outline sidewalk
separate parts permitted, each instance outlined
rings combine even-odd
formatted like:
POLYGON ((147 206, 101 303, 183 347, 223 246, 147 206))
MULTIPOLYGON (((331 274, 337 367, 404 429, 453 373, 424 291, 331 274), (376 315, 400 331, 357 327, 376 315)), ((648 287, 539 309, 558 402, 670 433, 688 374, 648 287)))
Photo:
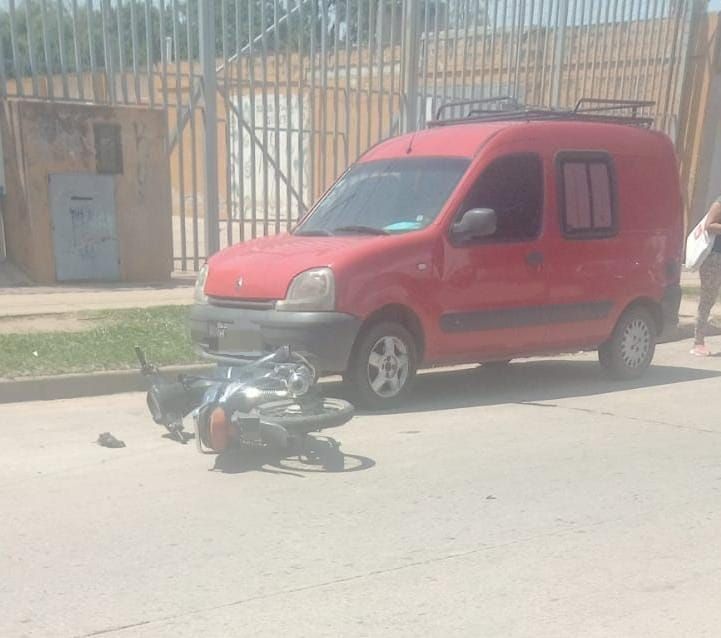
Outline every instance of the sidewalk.
MULTIPOLYGON (((682 299, 679 311, 679 325, 694 324, 696 317, 698 302, 698 298, 685 296, 682 299)), ((716 307, 712 313, 712 318, 718 317, 721 308, 716 307)))
POLYGON ((101 286, 77 286, 25 287, 0 288, 0 318, 61 314, 81 311, 163 306, 164 305, 188 305, 192 303, 193 288, 192 279, 181 279, 159 286, 101 286))
POLYGON ((682 287, 687 288, 696 288, 700 285, 699 276, 698 272, 692 272, 682 271, 681 278, 681 283, 682 287))

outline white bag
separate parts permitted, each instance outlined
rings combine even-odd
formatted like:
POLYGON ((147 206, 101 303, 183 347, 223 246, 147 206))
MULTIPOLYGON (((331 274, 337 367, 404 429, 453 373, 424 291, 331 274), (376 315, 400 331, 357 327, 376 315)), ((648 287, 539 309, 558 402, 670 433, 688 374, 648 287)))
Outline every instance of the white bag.
POLYGON ((705 216, 692 231, 689 235, 686 242, 686 251, 685 268, 690 271, 697 271, 701 266, 713 248, 715 237, 706 230, 707 216, 705 216))

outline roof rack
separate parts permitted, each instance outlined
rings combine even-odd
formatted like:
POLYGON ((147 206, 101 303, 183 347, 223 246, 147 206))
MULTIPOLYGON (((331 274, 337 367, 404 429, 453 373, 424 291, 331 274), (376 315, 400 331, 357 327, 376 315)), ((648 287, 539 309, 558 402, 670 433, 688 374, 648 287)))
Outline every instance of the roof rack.
POLYGON ((650 128, 654 121, 653 117, 639 115, 639 110, 655 106, 655 101, 610 100, 587 98, 580 99, 573 110, 523 106, 513 97, 500 97, 481 100, 467 100, 459 102, 450 102, 443 105, 436 111, 436 119, 428 122, 428 127, 435 127, 474 122, 529 121, 579 121, 622 124, 650 128), (465 117, 458 118, 440 119, 445 109, 470 107, 477 105, 481 108, 471 108, 465 117), (488 109, 486 104, 497 107, 488 109), (621 113, 630 110, 630 114, 621 113))
POLYGON ((594 113, 624 110, 631 110, 633 119, 638 116, 638 110, 655 106, 655 102, 651 101, 627 100, 604 99, 590 98, 582 98, 578 100, 574 109, 574 113, 594 113))
POLYGON ((510 96, 501 96, 482 99, 473 99, 449 102, 441 105, 436 111, 435 120, 440 122, 443 112, 447 109, 451 109, 477 105, 483 106, 488 105, 495 105, 497 108, 484 109, 486 108, 477 108, 469 111, 468 117, 473 114, 496 113, 505 111, 522 109, 523 105, 515 98, 510 96))

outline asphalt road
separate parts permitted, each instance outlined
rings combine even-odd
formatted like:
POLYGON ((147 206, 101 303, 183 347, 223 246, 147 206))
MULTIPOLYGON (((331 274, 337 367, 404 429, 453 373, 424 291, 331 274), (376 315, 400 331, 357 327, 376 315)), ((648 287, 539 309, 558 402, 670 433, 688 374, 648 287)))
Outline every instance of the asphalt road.
POLYGON ((299 636, 648 637, 718 636, 721 631, 721 358, 700 361, 687 355, 688 342, 661 346, 654 369, 634 387, 606 382, 590 356, 515 364, 505 373, 469 370, 423 376, 410 409, 399 414, 362 416, 334 433, 345 453, 344 471, 329 471, 257 449, 216 459, 167 440, 146 416, 141 394, 0 407, 0 636, 299 636), (125 449, 103 449, 93 442, 105 430, 126 441, 125 449))

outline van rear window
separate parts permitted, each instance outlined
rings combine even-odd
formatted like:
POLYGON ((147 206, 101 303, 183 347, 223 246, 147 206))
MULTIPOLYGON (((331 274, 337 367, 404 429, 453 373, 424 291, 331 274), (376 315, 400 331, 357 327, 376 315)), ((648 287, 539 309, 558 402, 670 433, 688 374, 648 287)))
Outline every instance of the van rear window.
POLYGON ((594 153, 569 153, 559 157, 559 185, 561 208, 561 216, 564 233, 569 237, 578 238, 607 237, 615 233, 616 225, 614 182, 610 158, 604 154, 594 153))
POLYGON ((567 229, 572 231, 592 228, 591 199, 586 164, 575 162, 569 162, 564 165, 563 176, 565 187, 565 220, 567 229))

